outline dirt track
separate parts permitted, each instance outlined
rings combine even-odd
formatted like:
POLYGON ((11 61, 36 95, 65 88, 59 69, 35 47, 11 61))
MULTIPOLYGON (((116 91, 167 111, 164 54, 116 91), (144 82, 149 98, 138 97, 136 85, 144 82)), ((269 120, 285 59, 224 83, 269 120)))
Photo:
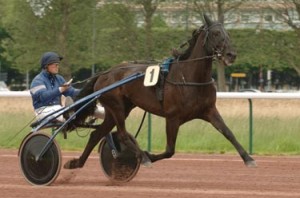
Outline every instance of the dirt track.
MULTIPOLYGON (((0 150, 0 196, 4 198, 19 197, 43 198, 54 197, 74 198, 105 197, 120 197, 124 198, 145 197, 166 198, 181 197, 203 197, 207 198, 214 197, 244 197, 300 197, 300 157, 264 157, 254 156, 259 166, 253 169, 246 168, 241 160, 238 156, 228 155, 177 154, 172 159, 161 161, 156 163, 150 168, 141 167, 137 175, 131 182, 123 184, 113 184, 103 174, 98 161, 98 157, 95 153, 90 157, 84 168, 76 170, 66 170, 62 169, 58 178, 51 186, 43 187, 32 186, 26 182, 19 170, 17 154, 17 150, 0 150)), ((70 158, 77 157, 80 153, 70 152, 63 152, 63 163, 70 158)))

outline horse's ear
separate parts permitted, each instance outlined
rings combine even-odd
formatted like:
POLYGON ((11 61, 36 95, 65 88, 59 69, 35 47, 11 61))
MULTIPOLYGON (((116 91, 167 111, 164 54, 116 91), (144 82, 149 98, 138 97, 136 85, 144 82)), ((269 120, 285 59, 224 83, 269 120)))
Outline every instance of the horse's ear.
POLYGON ((213 23, 213 21, 206 15, 208 14, 204 14, 203 16, 206 23, 208 27, 212 25, 213 23))

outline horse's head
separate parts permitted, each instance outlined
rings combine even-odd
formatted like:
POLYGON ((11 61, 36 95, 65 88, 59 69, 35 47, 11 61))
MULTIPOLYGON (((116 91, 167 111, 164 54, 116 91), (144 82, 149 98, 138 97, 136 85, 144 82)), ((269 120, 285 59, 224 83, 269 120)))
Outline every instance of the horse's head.
POLYGON ((236 57, 236 52, 231 45, 229 36, 228 34, 221 23, 212 21, 208 16, 204 14, 204 17, 206 25, 205 25, 203 30, 205 31, 205 47, 208 54, 209 55, 217 55, 218 59, 223 61, 225 65, 231 65, 234 61, 236 57))

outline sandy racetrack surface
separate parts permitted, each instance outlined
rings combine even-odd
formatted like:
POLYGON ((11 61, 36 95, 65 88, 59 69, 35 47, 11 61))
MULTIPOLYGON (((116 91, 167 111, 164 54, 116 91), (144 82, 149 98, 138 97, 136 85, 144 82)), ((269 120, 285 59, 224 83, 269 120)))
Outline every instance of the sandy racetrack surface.
MULTIPOLYGON (((184 154, 176 154, 173 158, 154 163, 151 168, 141 167, 137 175, 132 181, 122 184, 115 184, 109 181, 104 175, 99 165, 98 157, 96 153, 92 154, 83 168, 75 170, 66 170, 62 168, 59 176, 54 183, 50 186, 43 187, 33 186, 26 182, 19 169, 18 159, 16 150, 0 150, 0 196, 4 198, 19 197, 43 198, 58 197, 70 198, 111 197, 120 197, 124 198, 145 197, 166 198, 181 197, 202 197, 209 198, 213 197, 232 198, 262 197, 266 198, 271 197, 300 197, 300 156, 284 157, 283 156, 277 157, 271 156, 267 157, 255 156, 258 166, 257 168, 248 168, 244 166, 242 161, 238 156, 232 155, 184 154)), ((72 158, 79 156, 79 152, 63 152, 63 163, 72 158)))

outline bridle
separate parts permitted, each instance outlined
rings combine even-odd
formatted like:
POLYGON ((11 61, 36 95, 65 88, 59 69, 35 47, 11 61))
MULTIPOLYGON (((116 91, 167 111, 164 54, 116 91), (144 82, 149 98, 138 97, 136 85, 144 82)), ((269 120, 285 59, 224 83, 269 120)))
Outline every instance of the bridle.
MULTIPOLYGON (((205 33, 203 45, 204 47, 207 43, 211 42, 209 38, 209 31, 212 27, 217 26, 221 26, 222 33, 225 35, 225 39, 224 40, 221 48, 220 49, 216 47, 212 47, 213 49, 213 54, 211 55, 191 59, 187 60, 179 60, 180 58, 180 54, 177 58, 176 63, 180 63, 197 61, 213 58, 213 60, 219 59, 221 58, 225 48, 225 44, 229 37, 224 29, 223 25, 220 23, 215 23, 210 26, 209 27, 205 26, 200 27, 196 32, 194 36, 198 35, 199 37, 202 32, 204 32, 205 33)), ((181 44, 179 48, 181 48, 188 44, 188 41, 184 42, 186 43, 181 44)))
MULTIPOLYGON (((178 56, 175 62, 177 64, 188 62, 201 61, 201 60, 210 59, 216 60, 217 59, 221 59, 223 53, 225 48, 225 43, 229 37, 228 36, 221 23, 215 23, 210 26, 209 27, 205 26, 199 28, 195 34, 194 36, 198 35, 199 37, 202 32, 204 32, 205 33, 203 45, 204 46, 208 43, 210 42, 209 35, 209 30, 213 27, 219 25, 221 26, 222 33, 225 35, 225 38, 222 45, 220 49, 216 47, 212 47, 213 49, 213 54, 211 55, 185 60, 179 60, 180 56, 178 56)), ((195 82, 186 82, 184 77, 182 73, 182 82, 175 82, 166 78, 166 82, 167 82, 173 85, 182 86, 206 86, 214 83, 216 81, 212 78, 210 81, 201 83, 195 82)), ((182 47, 189 43, 187 42, 186 42, 179 47, 182 47)))
POLYGON ((222 24, 220 23, 215 23, 208 27, 206 26, 205 25, 203 29, 205 33, 205 37, 204 41, 205 40, 203 44, 204 46, 207 43, 211 42, 209 36, 209 31, 212 27, 216 26, 220 26, 220 29, 225 38, 224 39, 223 43, 221 47, 222 48, 217 48, 217 46, 211 48, 213 48, 213 50, 212 50, 214 55, 218 58, 222 57, 222 55, 224 51, 225 47, 225 43, 228 41, 229 37, 222 24))

